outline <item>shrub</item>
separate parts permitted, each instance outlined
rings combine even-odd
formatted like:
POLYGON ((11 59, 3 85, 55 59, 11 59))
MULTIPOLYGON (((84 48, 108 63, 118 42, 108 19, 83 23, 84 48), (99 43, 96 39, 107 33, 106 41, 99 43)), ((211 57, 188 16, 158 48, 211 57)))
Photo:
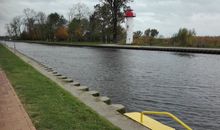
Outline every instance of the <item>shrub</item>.
POLYGON ((56 39, 59 41, 67 40, 68 38, 68 33, 67 29, 63 26, 60 27, 56 30, 55 35, 56 39))
POLYGON ((185 28, 181 28, 180 30, 179 28, 179 32, 175 34, 174 35, 171 39, 172 44, 175 46, 177 45, 178 46, 193 46, 193 43, 197 42, 196 41, 195 37, 196 35, 195 31, 193 30, 189 30, 185 28))

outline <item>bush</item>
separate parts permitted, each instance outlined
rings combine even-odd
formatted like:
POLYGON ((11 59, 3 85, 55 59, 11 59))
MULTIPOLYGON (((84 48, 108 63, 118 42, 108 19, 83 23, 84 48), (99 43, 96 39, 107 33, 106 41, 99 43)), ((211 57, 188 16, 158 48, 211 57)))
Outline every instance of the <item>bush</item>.
POLYGON ((62 41, 67 40, 69 35, 68 36, 68 32, 67 29, 63 26, 62 26, 58 28, 55 33, 55 36, 58 41, 62 41))
POLYGON ((172 44, 175 46, 193 46, 193 45, 196 41, 195 37, 196 35, 195 31, 193 30, 189 30, 185 28, 181 28, 177 34, 174 34, 174 35, 171 39, 172 44))

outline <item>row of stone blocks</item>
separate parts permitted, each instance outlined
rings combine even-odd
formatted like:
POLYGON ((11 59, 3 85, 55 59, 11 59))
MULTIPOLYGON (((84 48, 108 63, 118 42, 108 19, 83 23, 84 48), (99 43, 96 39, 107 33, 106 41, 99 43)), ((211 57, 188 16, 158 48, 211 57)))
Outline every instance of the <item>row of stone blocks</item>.
POLYGON ((51 68, 45 65, 42 65, 42 67, 44 67, 46 71, 50 72, 51 73, 59 79, 60 79, 67 83, 70 83, 70 85, 76 87, 79 91, 83 91, 86 92, 91 95, 97 98, 99 99, 97 100, 99 100, 114 108, 114 109, 120 113, 123 113, 121 114, 125 113, 125 107, 123 105, 119 104, 111 104, 111 99, 108 97, 104 96, 100 96, 100 93, 97 91, 89 91, 89 88, 86 86, 81 86, 79 82, 74 81, 71 79, 65 76, 64 76, 56 71, 55 71, 51 68))

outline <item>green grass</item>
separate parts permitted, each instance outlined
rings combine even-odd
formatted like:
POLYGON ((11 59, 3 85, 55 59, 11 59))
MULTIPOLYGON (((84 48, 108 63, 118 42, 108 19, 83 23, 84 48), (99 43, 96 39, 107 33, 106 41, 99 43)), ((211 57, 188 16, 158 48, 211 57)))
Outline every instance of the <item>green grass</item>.
POLYGON ((38 130, 118 130, 120 129, 112 125, 112 124, 85 105, 78 100, 78 99, 74 97, 68 92, 64 90, 59 86, 37 71, 31 66, 27 64, 4 47, 0 44, 0 67, 5 71, 15 90, 26 110, 31 118, 33 123, 38 130))

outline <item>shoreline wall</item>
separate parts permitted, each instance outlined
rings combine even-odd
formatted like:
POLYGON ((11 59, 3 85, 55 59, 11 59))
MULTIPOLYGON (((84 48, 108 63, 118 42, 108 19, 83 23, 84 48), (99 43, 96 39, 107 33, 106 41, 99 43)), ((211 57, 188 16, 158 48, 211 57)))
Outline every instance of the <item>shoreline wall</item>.
POLYGON ((174 52, 192 53, 207 54, 215 54, 220 55, 220 49, 212 48, 200 48, 182 47, 169 47, 151 46, 144 46, 126 45, 108 44, 96 44, 92 45, 82 44, 83 45, 78 44, 64 43, 58 42, 54 42, 36 41, 15 41, 18 42, 22 42, 38 44, 48 45, 59 46, 79 47, 86 47, 103 48, 120 49, 125 49, 140 50, 157 51, 174 52))

